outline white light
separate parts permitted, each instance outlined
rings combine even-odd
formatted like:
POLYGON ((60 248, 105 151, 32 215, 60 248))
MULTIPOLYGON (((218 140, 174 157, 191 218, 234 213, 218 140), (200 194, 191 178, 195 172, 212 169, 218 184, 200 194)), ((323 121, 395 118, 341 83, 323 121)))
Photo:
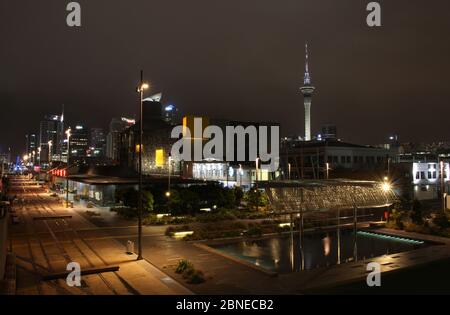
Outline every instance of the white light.
POLYGON ((390 184, 386 182, 382 184, 382 189, 385 193, 386 192, 390 191, 392 187, 391 184, 390 184))

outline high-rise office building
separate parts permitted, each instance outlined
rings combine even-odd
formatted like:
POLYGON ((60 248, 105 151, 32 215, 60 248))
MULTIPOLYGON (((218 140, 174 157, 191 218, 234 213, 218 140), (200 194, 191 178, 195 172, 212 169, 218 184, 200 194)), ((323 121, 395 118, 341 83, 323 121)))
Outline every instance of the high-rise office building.
POLYGON ((81 159, 87 156, 87 152, 89 147, 89 136, 88 131, 82 124, 77 124, 75 127, 71 129, 71 133, 69 146, 70 154, 70 161, 81 159))
POLYGON ((39 145, 37 136, 35 133, 25 134, 26 142, 26 146, 25 153, 30 156, 34 153, 32 152, 37 152, 37 149, 39 145))
POLYGON ((48 115, 40 122, 39 145, 41 149, 41 154, 40 158, 41 162, 47 162, 52 161, 56 159, 62 155, 64 136, 63 116, 55 115, 48 115))
POLYGON ((89 155, 92 157, 104 157, 106 152, 106 137, 103 128, 91 128, 90 130, 89 151, 89 155))
POLYGON ((120 134, 127 128, 135 124, 135 120, 133 119, 123 117, 121 118, 113 118, 110 123, 106 141, 106 156, 113 161, 118 162, 120 157, 120 134))

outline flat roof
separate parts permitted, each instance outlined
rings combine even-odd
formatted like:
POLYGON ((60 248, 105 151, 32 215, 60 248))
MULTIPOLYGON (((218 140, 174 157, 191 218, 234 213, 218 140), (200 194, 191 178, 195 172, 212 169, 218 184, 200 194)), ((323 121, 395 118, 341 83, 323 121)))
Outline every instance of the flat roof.
MULTIPOLYGON (((83 174, 81 175, 72 175, 68 177, 71 180, 77 182, 93 185, 136 185, 140 182, 138 177, 119 177, 96 175, 91 175, 83 174)), ((209 181, 190 179, 182 178, 173 174, 171 177, 171 183, 176 184, 199 184, 206 183, 209 181)), ((143 184, 156 183, 165 183, 169 180, 167 175, 152 175, 150 176, 143 176, 143 184)))
POLYGON ((379 184, 379 182, 373 181, 362 180, 340 179, 331 179, 327 180, 290 180, 264 181, 258 182, 259 187, 264 188, 269 188, 292 187, 314 187, 337 186, 364 186, 368 187, 373 186, 379 184))

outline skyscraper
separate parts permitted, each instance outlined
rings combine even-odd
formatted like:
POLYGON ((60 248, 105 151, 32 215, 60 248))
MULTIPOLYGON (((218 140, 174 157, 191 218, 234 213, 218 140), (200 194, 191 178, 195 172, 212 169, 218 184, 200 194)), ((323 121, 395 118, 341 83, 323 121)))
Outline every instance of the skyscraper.
POLYGON ((120 154, 119 150, 120 138, 120 134, 127 128, 135 124, 135 120, 123 117, 121 118, 113 118, 109 126, 109 133, 107 134, 106 149, 106 156, 115 162, 119 161, 120 154))
POLYGON ((82 124, 77 124, 74 129, 72 129, 69 146, 70 148, 70 160, 74 160, 77 161, 81 160, 86 157, 89 146, 89 136, 88 131, 82 124))
POLYGON ((40 123, 40 131, 39 138, 41 150, 41 154, 40 158, 42 162, 48 162, 60 156, 62 152, 62 147, 64 134, 63 127, 63 117, 56 115, 47 115, 40 123), (51 145, 48 145, 50 141, 51 145), (48 150, 51 149, 51 152, 48 150))
POLYGON ((36 152, 37 152, 38 143, 38 139, 36 134, 32 133, 25 135, 26 141, 26 151, 25 153, 30 156, 32 155, 33 151, 36 152))
POLYGON ((305 44, 305 68, 304 81, 303 85, 300 90, 304 97, 305 117, 305 134, 304 141, 311 141, 311 108, 312 96, 315 90, 311 83, 311 79, 309 71, 308 48, 307 44, 305 44))
POLYGON ((104 157, 106 152, 106 137, 103 129, 101 128, 91 128, 90 131, 89 151, 90 156, 95 157, 104 157))

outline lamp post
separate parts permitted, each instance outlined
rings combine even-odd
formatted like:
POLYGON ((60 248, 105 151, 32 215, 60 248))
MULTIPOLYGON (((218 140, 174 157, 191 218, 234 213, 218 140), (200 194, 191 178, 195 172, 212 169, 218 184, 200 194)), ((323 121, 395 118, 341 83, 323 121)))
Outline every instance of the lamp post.
POLYGON ((69 176, 70 158, 70 144, 71 130, 70 128, 66 131, 67 139, 67 162, 66 179, 66 206, 68 209, 69 205, 69 176))
POLYGON ((40 167, 41 152, 41 146, 39 146, 38 149, 38 166, 40 167))
POLYGON ((50 168, 52 153, 52 140, 50 140, 49 142, 48 140, 48 145, 49 151, 48 156, 49 166, 50 168))
POLYGON ((149 85, 143 82, 143 71, 141 70, 140 84, 137 90, 140 96, 139 100, 140 104, 140 113, 139 118, 140 116, 139 137, 138 167, 139 177, 139 191, 138 196, 139 194, 138 205, 138 251, 137 260, 143 260, 142 253, 142 224, 143 202, 143 190, 142 164, 143 139, 143 96, 144 90, 148 89, 149 85))
POLYGON ((291 163, 288 163, 288 179, 290 182, 291 178, 291 163))
POLYGON ((170 154, 169 153, 168 162, 168 189, 166 193, 166 197, 169 198, 170 198, 171 194, 171 167, 172 159, 170 154))
POLYGON ((326 179, 328 180, 329 179, 329 175, 330 165, 327 161, 326 166, 326 179))
POLYGON ((259 176, 258 177, 259 173, 259 157, 257 157, 255 161, 256 169, 256 183, 256 199, 257 197, 256 204, 256 209, 258 212, 259 208, 259 188, 258 184, 259 176))
POLYGON ((446 207, 446 199, 445 201, 446 196, 445 192, 444 173, 444 163, 441 159, 440 164, 440 185, 441 195, 442 205, 442 209, 445 213, 446 207))
POLYGON ((242 164, 239 164, 239 171, 240 185, 238 186, 242 187, 242 179, 243 173, 242 164))

